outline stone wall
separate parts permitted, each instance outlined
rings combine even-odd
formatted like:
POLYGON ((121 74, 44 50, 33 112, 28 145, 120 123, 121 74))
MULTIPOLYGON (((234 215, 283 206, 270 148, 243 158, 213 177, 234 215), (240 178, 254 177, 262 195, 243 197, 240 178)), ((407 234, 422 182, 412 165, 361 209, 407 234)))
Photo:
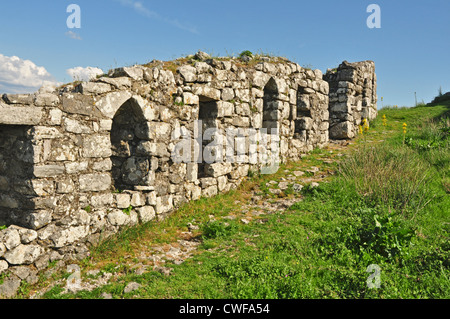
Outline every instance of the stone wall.
POLYGON ((302 154, 325 145, 329 138, 329 85, 319 70, 309 70, 282 58, 260 57, 243 61, 238 58, 212 58, 201 52, 195 55, 168 62, 154 61, 148 64, 116 69, 90 82, 70 83, 54 90, 44 88, 33 94, 3 95, 0 105, 0 224, 9 227, 0 231, 0 273, 24 264, 38 270, 45 268, 50 261, 85 257, 90 246, 128 226, 164 218, 183 203, 235 189, 252 170, 264 173, 275 173, 279 163, 300 159, 302 154))
POLYGON ((330 118, 329 116, 330 129, 329 133, 331 139, 348 139, 357 136, 359 126, 363 119, 372 120, 377 117, 377 83, 375 71, 375 65, 373 61, 367 61, 352 63, 345 61, 336 69, 329 69, 323 78, 329 83, 329 104, 330 118))

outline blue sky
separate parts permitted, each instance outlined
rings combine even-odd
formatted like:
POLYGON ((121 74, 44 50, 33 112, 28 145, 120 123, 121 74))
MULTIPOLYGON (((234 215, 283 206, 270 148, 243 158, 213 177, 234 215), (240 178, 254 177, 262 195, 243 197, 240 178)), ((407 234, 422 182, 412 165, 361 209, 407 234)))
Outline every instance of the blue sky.
POLYGON ((337 66, 344 60, 353 62, 372 59, 376 63, 378 82, 378 96, 384 98, 383 105, 413 106, 415 102, 414 91, 419 101, 429 102, 438 92, 440 86, 444 92, 450 91, 450 21, 448 17, 450 10, 450 0, 417 1, 413 0, 363 0, 269 1, 167 0, 163 1, 143 0, 67 0, 19 1, 1 2, 0 37, 0 92, 16 92, 29 90, 41 80, 55 81, 65 83, 73 80, 67 69, 93 67, 107 71, 112 68, 148 62, 154 59, 171 60, 201 50, 215 55, 224 56, 247 50, 284 56, 301 65, 325 70, 337 66), (381 7, 381 29, 369 29, 365 23, 369 15, 366 11, 367 6, 373 3, 381 7), (73 3, 81 7, 81 29, 68 29, 66 22, 70 14, 66 12, 67 6, 73 3))

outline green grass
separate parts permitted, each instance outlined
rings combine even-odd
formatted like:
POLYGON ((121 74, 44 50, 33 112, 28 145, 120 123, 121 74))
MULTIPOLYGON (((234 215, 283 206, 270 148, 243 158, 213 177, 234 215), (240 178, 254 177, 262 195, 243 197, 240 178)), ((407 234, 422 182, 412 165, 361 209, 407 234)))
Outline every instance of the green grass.
MULTIPOLYGON (((327 150, 316 150, 300 162, 283 165, 277 173, 269 176, 253 174, 239 189, 223 195, 188 203, 166 220, 134 227, 105 242, 94 250, 89 260, 85 262, 85 269, 101 266, 104 272, 120 272, 118 279, 91 292, 80 292, 76 294, 63 294, 61 285, 55 287, 46 294, 45 298, 101 298, 102 293, 109 293, 115 298, 179 298, 196 299, 211 298, 365 298, 369 299, 412 298, 450 298, 450 201, 448 185, 450 152, 444 117, 449 107, 443 106, 391 109, 382 109, 367 134, 359 137, 351 147, 347 149, 339 164, 327 164, 321 160, 336 156, 327 150), (302 169, 313 164, 322 170, 337 169, 339 173, 330 177, 317 188, 304 187, 301 194, 302 199, 287 210, 263 216, 249 224, 244 224, 238 219, 221 221, 220 217, 238 213, 241 205, 249 200, 255 192, 265 196, 266 201, 274 198, 265 185, 271 180, 278 180, 288 172, 302 169), (154 270, 137 276, 127 263, 125 256, 135 254, 152 244, 174 242, 181 232, 187 230, 187 224, 194 221, 201 227, 192 235, 202 242, 197 253, 180 265, 169 264, 173 271, 168 277, 154 270), (367 283, 370 274, 367 270, 372 263, 380 267, 380 288, 370 289, 367 283), (430 149, 404 142, 408 138, 424 143, 439 139, 440 145, 430 149), (131 280, 140 283, 142 288, 129 294, 124 294, 124 288, 131 280), (406 121, 409 130, 404 137, 402 125, 406 121), (381 118, 385 113, 388 125, 383 127, 381 118), (210 215, 214 215, 217 221, 210 221, 210 215)), ((288 191, 284 196, 291 197, 300 196, 288 191)))

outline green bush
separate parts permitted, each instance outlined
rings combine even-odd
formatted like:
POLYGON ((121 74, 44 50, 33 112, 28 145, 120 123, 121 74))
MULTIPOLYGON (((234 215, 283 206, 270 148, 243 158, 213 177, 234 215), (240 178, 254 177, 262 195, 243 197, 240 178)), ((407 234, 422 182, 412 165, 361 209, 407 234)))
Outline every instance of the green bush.
POLYGON ((203 239, 210 239, 219 238, 231 235, 231 234, 235 233, 237 229, 237 225, 233 223, 230 224, 222 221, 211 221, 202 225, 202 230, 203 236, 202 234, 203 239))
POLYGON ((241 52, 239 56, 241 59, 246 56, 247 57, 253 58, 251 57, 253 57, 253 53, 250 51, 246 50, 242 52, 241 52))

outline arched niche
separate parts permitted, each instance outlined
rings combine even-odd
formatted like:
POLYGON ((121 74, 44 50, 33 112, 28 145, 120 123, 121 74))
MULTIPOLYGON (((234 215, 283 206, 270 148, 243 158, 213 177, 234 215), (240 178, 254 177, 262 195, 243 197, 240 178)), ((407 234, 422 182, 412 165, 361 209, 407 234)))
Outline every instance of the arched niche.
POLYGON ((119 107, 114 116, 110 135, 112 148, 112 173, 114 188, 118 190, 133 190, 138 186, 149 186, 153 183, 154 177, 152 167, 152 160, 145 147, 150 139, 150 122, 148 122, 141 107, 136 99, 130 98, 119 107))
POLYGON ((263 107, 263 115, 262 128, 267 130, 267 134, 277 134, 278 125, 279 117, 279 92, 277 84, 275 80, 272 77, 268 82, 264 88, 263 107))
POLYGON ((199 96, 199 115, 198 119, 201 124, 198 129, 202 137, 200 145, 200 156, 197 160, 198 164, 198 177, 200 178, 206 176, 205 169, 206 163, 211 162, 213 157, 215 157, 216 151, 215 146, 211 145, 214 141, 214 136, 217 131, 218 127, 218 101, 212 99, 204 96, 199 96))

